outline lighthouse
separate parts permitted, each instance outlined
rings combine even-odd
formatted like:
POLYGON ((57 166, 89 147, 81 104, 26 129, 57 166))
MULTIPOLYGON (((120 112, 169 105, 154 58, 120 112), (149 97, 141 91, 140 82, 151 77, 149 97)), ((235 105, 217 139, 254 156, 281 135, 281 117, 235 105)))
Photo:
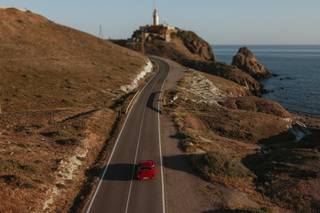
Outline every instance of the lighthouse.
POLYGON ((159 24, 159 16, 158 12, 156 8, 154 8, 153 15, 153 26, 158 26, 159 24))

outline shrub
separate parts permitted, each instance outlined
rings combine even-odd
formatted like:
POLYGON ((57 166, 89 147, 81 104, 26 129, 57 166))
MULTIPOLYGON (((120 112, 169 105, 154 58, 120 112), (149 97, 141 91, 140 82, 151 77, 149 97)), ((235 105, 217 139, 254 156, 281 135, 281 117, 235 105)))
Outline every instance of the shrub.
POLYGON ((241 163, 241 160, 235 157, 230 156, 226 154, 215 152, 210 152, 208 153, 203 155, 199 157, 199 159, 194 163, 198 164, 197 166, 202 172, 212 174, 223 176, 236 177, 244 177, 250 175, 250 173, 248 169, 241 163))

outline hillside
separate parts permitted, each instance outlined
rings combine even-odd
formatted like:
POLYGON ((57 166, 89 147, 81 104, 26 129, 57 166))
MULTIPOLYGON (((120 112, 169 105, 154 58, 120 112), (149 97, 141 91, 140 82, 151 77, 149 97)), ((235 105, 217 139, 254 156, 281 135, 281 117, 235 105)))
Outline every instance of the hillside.
POLYGON ((0 88, 1 92, 0 109, 0 212, 66 212, 73 205, 73 200, 78 194, 87 177, 85 172, 95 161, 98 155, 103 149, 118 119, 116 105, 125 94, 122 87, 131 83, 141 71, 145 70, 147 59, 135 52, 87 34, 55 23, 39 15, 26 11, 10 8, 0 10, 0 88))
POLYGON ((134 77, 143 66, 146 59, 134 52, 117 46, 110 42, 101 40, 92 36, 54 23, 41 16, 28 12, 24 12, 14 9, 0 9, 0 55, 2 99, 2 111, 9 112, 22 110, 46 109, 60 107, 83 107, 91 105, 102 106, 107 106, 110 102, 121 85, 128 83, 128 80, 134 77))

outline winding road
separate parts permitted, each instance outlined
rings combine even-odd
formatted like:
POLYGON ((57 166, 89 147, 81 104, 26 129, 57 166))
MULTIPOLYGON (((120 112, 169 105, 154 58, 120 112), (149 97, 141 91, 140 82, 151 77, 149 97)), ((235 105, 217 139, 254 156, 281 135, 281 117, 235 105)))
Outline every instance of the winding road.
POLYGON ((127 116, 124 124, 120 132, 104 171, 103 176, 86 210, 86 213, 104 213, 108 212, 113 213, 166 213, 166 208, 162 154, 162 146, 160 130, 160 120, 161 112, 159 100, 161 95, 162 88, 169 72, 169 67, 167 63, 160 59, 154 58, 154 60, 158 66, 157 72, 154 76, 141 90, 127 116), (157 175, 155 180, 142 182, 135 180, 135 165, 142 160, 153 160, 157 162, 157 175))

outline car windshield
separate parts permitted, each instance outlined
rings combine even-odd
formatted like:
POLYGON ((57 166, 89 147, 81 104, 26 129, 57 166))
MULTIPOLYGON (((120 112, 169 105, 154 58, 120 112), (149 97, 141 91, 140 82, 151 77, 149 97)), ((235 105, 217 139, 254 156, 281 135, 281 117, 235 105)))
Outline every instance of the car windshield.
POLYGON ((140 167, 140 170, 150 170, 150 167, 147 167, 144 166, 140 167))

